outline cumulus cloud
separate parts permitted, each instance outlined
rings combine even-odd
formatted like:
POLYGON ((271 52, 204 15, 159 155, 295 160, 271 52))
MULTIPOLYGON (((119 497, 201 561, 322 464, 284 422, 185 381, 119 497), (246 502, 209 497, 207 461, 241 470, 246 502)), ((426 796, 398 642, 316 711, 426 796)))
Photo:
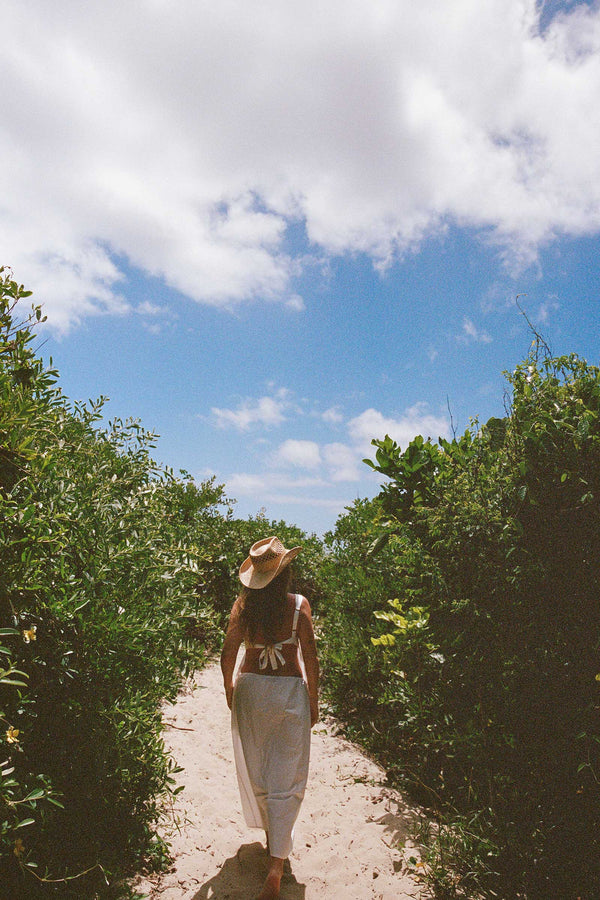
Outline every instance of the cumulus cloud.
POLYGON ((272 459, 273 464, 277 465, 297 467, 307 469, 315 469, 319 467, 321 463, 321 455, 319 446, 315 441, 306 440, 288 439, 281 444, 275 452, 272 459))
POLYGON ((383 439, 387 434, 403 448, 416 436, 420 434, 425 438, 430 437, 435 440, 439 437, 449 437, 449 425, 446 419, 428 413, 425 404, 419 403, 408 409, 403 416, 397 419, 384 416, 381 412, 373 408, 368 409, 348 422, 348 431, 351 439, 359 452, 364 455, 372 454, 374 449, 371 443, 372 439, 383 439))
POLYGON ((600 229, 600 103, 600 6, 577 4, 541 29, 535 0, 422 0, 348 0, 210 4, 90 0, 86 3, 6 0, 3 6, 4 47, 0 61, 3 124, 0 136, 0 245, 17 278, 35 290, 55 325, 65 329, 90 314, 128 312, 121 259, 199 302, 226 306, 257 297, 301 310, 303 303, 293 287, 302 260, 294 259, 285 235, 290 224, 302 223, 316 255, 367 252, 381 268, 449 221, 482 230, 509 260, 526 263, 556 234, 588 235, 600 229))
POLYGON ((348 446, 338 442, 335 442, 327 445, 323 448, 323 457, 328 469, 331 481, 336 482, 355 482, 359 481, 362 473, 359 459, 355 450, 348 446))
MULTIPOLYGON (((440 436, 449 437, 449 425, 445 418, 432 415, 424 403, 418 403, 407 409, 400 418, 385 416, 381 411, 370 408, 345 423, 348 437, 346 442, 335 441, 320 443, 311 440, 297 439, 286 439, 272 452, 261 455, 262 464, 258 472, 234 472, 223 478, 229 495, 259 504, 294 505, 326 509, 341 514, 348 504, 348 495, 343 501, 338 494, 341 486, 352 485, 353 496, 371 496, 377 492, 380 479, 361 462, 365 456, 373 456, 372 438, 383 438, 387 433, 404 447, 418 434, 436 439, 440 436)), ((339 432, 339 422, 333 420, 330 424, 339 432)))
POLYGON ((280 392, 274 397, 264 396, 255 400, 246 399, 235 409, 212 407, 211 412, 216 426, 220 428, 233 427, 241 431, 248 431, 252 425, 267 426, 274 426, 279 425, 285 421, 285 416, 284 412, 288 405, 285 398, 286 392, 280 392))

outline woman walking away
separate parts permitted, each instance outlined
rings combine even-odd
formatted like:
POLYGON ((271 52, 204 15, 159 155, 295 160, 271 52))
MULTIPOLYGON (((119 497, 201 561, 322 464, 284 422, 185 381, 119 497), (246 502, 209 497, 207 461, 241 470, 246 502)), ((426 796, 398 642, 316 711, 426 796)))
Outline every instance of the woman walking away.
POLYGON ((232 608, 221 660, 227 703, 232 712, 232 734, 236 767, 243 811, 247 826, 265 829, 270 860, 269 872, 258 900, 275 900, 279 895, 284 863, 292 849, 293 829, 305 791, 308 773, 311 728, 318 721, 318 684, 319 670, 309 603, 302 595, 288 593, 291 577, 291 563, 302 548, 286 549, 276 536, 256 542, 238 572, 243 589, 232 608), (238 677, 234 677, 238 650, 243 641, 245 651, 238 677))

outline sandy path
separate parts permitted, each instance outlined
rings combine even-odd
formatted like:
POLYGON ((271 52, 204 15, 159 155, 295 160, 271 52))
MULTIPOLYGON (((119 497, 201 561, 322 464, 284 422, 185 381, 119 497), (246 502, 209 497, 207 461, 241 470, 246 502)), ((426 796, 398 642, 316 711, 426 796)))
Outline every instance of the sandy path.
MULTIPOLYGON (((403 858, 418 855, 407 839, 407 825, 413 812, 396 793, 383 786, 384 772, 352 745, 317 724, 312 735, 310 775, 306 795, 295 830, 295 845, 282 885, 281 900, 399 900, 422 897, 422 889, 406 871, 403 858)), ((171 870, 160 877, 139 878, 135 884, 155 900, 253 900, 263 881, 267 859, 261 831, 247 829, 242 816, 233 761, 229 722, 218 664, 212 664, 198 675, 191 690, 184 693, 166 712, 167 729, 166 738, 175 759, 183 768, 178 781, 186 787, 176 798, 175 813, 182 825, 169 836, 175 860, 171 870)))

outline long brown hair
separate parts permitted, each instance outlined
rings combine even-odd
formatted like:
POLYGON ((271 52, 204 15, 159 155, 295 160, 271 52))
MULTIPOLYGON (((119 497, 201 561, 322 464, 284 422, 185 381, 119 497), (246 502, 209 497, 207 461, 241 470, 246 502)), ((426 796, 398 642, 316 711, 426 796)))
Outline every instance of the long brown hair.
POLYGON ((287 565, 268 585, 260 589, 243 588, 240 597, 241 601, 240 622, 245 638, 254 643, 259 636, 268 644, 274 643, 278 631, 283 623, 286 607, 285 603, 292 576, 291 565, 287 565))

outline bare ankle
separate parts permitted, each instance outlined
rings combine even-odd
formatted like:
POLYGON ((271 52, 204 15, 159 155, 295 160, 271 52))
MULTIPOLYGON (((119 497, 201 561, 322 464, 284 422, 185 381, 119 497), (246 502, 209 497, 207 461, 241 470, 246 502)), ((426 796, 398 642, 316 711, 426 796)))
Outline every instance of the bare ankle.
POLYGON ((257 900, 277 900, 280 894, 280 888, 284 865, 284 860, 276 857, 271 857, 269 872, 263 886, 261 893, 258 895, 257 900))
POLYGON ((269 873, 276 873, 281 878, 284 870, 284 866, 285 860, 281 858, 270 856, 270 866, 269 873))

